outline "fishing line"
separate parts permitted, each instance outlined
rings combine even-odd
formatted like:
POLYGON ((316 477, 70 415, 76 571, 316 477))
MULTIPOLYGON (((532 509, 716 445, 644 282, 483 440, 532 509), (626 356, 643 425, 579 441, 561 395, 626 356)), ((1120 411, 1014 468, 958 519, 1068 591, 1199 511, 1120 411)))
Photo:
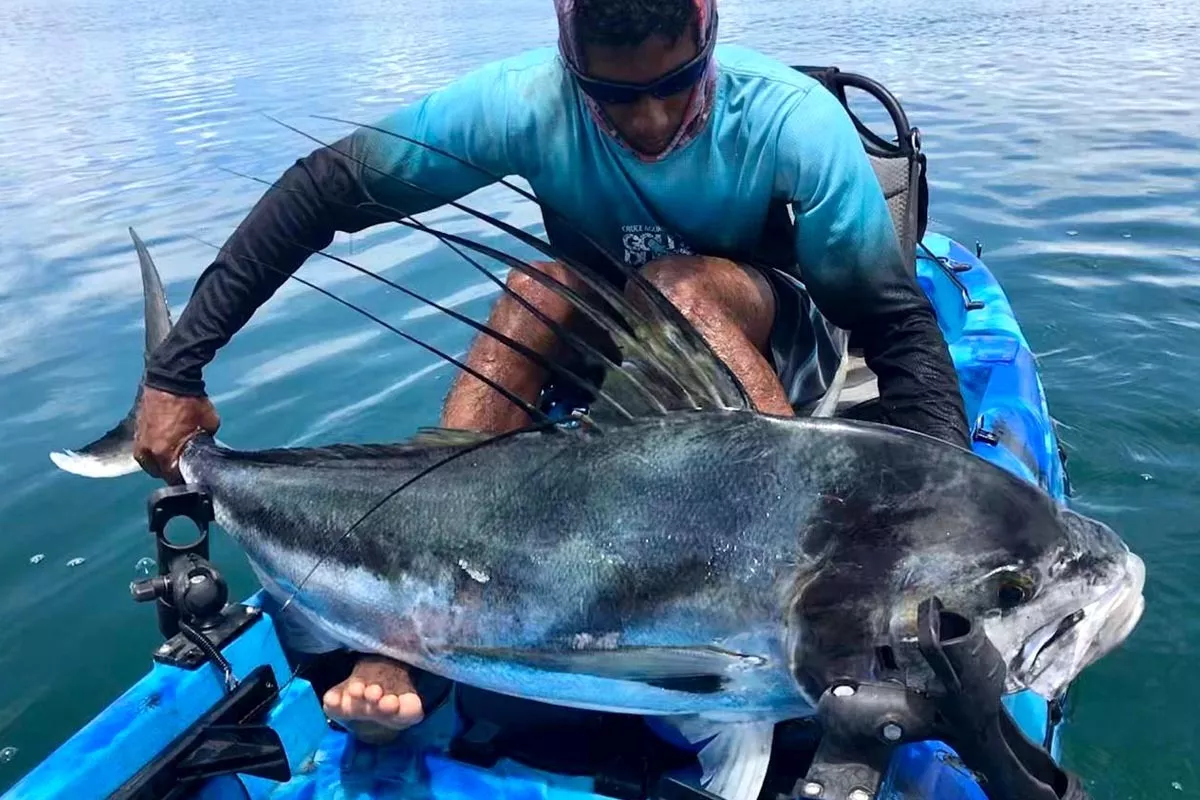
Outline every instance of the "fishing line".
MULTIPOLYGON (((487 446, 524 434, 556 430, 561 423, 547 419, 540 423, 495 435, 476 443, 465 446, 428 466, 399 485, 365 512, 336 540, 332 543, 291 593, 276 613, 282 613, 286 611, 307 582, 333 553, 333 549, 343 542, 372 514, 402 491, 446 464, 477 451, 487 446)), ((277 691, 277 695, 281 695, 299 675, 301 665, 297 664, 286 681, 277 691)), ((274 698, 261 702, 247 717, 251 717, 268 704, 274 702, 274 698)), ((410 665, 403 665, 407 671, 410 665)))
MULTIPOLYGON (((464 447, 429 466, 396 487, 370 508, 330 545, 286 599, 279 611, 286 611, 313 575, 326 562, 335 547, 340 545, 362 524, 389 501, 417 481, 451 461, 487 446, 523 433, 553 430, 558 423, 549 420, 546 415, 454 359, 418 339, 398 330, 371 314, 313 284, 272 265, 262 265, 313 288, 374 320, 473 375, 505 396, 540 422, 532 426, 504 433, 464 447)), ((278 124, 340 154, 362 167, 441 200, 443 205, 449 205, 509 234, 546 255, 560 260, 618 312, 628 315, 625 320, 643 320, 642 314, 633 309, 621 294, 616 292, 582 264, 560 257, 545 243, 530 234, 451 199, 439 198, 437 194, 384 172, 294 127, 267 115, 278 124)), ((683 359, 684 369, 699 370, 698 360, 711 361, 716 373, 729 380, 742 405, 747 404, 743 387, 727 365, 716 357, 698 332, 666 298, 639 273, 608 254, 581 231, 576 231, 606 257, 651 301, 651 307, 675 325, 663 326, 665 332, 678 331, 693 348, 692 359, 683 359)), ((644 351, 648 362, 656 366, 683 396, 695 404, 687 387, 679 382, 656 356, 642 348, 640 340, 631 341, 636 350, 644 351)), ((490 176, 524 197, 531 199, 544 211, 561 218, 560 214, 501 178, 490 176)), ((491 254, 486 247, 450 234, 438 235, 441 240, 457 240, 464 246, 485 254, 491 254)), ((711 392, 719 403, 725 401, 719 388, 709 377, 694 384, 711 392)), ((280 692, 286 689, 300 672, 297 666, 280 692)), ((519 260, 502 253, 495 258, 506 263, 519 260)), ((478 169, 465 160, 443 153, 459 162, 478 169)), ((435 152, 436 148, 414 142, 435 152)), ((548 278, 539 271, 534 270, 537 276, 548 278)))
POLYGON ((525 433, 543 432, 557 428, 560 422, 546 418, 543 422, 495 435, 477 443, 467 445, 433 464, 426 467, 391 491, 365 512, 336 540, 327 549, 296 587, 280 610, 285 611, 299 592, 316 571, 332 553, 334 548, 346 539, 372 514, 394 497, 420 479, 446 464, 494 443, 525 433))
MULTIPOLYGON (((280 609, 281 613, 291 607, 296 598, 319 568, 326 562, 336 548, 342 544, 366 520, 389 501, 421 478, 431 473, 445 464, 461 456, 469 454, 485 446, 525 432, 552 429, 557 423, 546 421, 532 427, 521 429, 496 436, 466 447, 427 467, 415 476, 404 481, 369 509, 332 543, 328 546, 305 576, 289 594, 280 609)), ((529 243, 541 252, 552 257, 558 256, 549 250, 549 246, 541 242, 527 233, 452 200, 448 201, 442 201, 466 212, 490 225, 515 236, 518 240, 529 243)), ((585 282, 592 284, 592 288, 605 299, 617 310, 625 311, 634 319, 641 319, 640 315, 629 306, 622 295, 616 294, 608 287, 595 279, 589 280, 589 274, 580 266, 566 262, 568 266, 574 266, 585 282)), ((553 279, 537 270, 533 270, 527 265, 512 257, 498 251, 489 252, 490 248, 486 248, 476 243, 445 233, 445 239, 439 234, 439 239, 457 240, 464 246, 485 254, 492 255, 502 262, 514 267, 529 269, 534 277, 546 285, 553 279)), ((301 131, 278 120, 274 120, 279 124, 336 152, 340 151, 301 131)), ((281 692, 299 675, 299 665, 292 672, 281 692)), ((373 168, 350 155, 340 153, 362 167, 369 169, 373 168)), ((582 308, 586 312, 590 311, 587 305, 580 303, 576 297, 566 298, 582 308)), ((569 291, 566 286, 556 285, 560 295, 569 291)), ((281 273, 287 274, 285 271, 269 265, 264 265, 281 273)), ((417 190, 436 196, 421 187, 413 186, 417 190)), ((657 360, 647 352, 648 360, 654 364, 657 360)), ((688 391, 676 382, 677 387, 686 395, 688 391)), ((671 378, 670 372, 664 369, 664 377, 671 378)), ((400 179, 380 173, 403 183, 400 179)), ((631 344, 640 345, 635 339, 631 344)), ((735 387, 740 388, 735 379, 735 387)), ((398 212, 393 211, 394 215, 399 216, 398 212)), ((287 277, 296 278, 292 274, 287 277)))
MULTIPOLYGON (((334 549, 342 543, 373 513, 406 488, 443 465, 488 445, 521 434, 555 429, 560 423, 551 419, 539 409, 527 403, 450 356, 393 326, 354 304, 311 282, 256 259, 251 260, 284 275, 356 311, 468 372, 498 391, 539 421, 535 424, 497 435, 464 447, 427 467, 395 488, 368 510, 329 546, 281 606, 278 613, 286 611, 307 582, 332 554, 334 549)), ((299 675, 301 665, 297 664, 286 681, 277 689, 276 696, 281 696, 299 675)), ((197 236, 184 234, 188 238, 220 251, 222 248, 197 236)), ((252 717, 276 699, 265 700, 247 714, 246 718, 252 717)), ((231 671, 225 670, 225 686, 229 688, 231 671)))
MULTIPOLYGON (((362 308, 307 280, 258 259, 249 258, 251 261, 311 288, 374 321, 391 331, 424 348, 484 382, 539 421, 535 424, 491 437, 475 444, 468 445, 427 467, 395 488, 368 510, 342 534, 326 548, 317 561, 280 607, 279 614, 287 610, 308 581, 342 543, 372 514, 405 489, 445 464, 490 444, 524 433, 552 430, 560 423, 550 420, 546 414, 442 351, 395 327, 362 308)), ((296 666, 287 680, 277 691, 281 695, 299 675, 300 665, 296 666)), ((219 251, 223 248, 194 235, 184 234, 189 238, 219 251)), ((264 701, 251 714, 257 713, 268 701, 264 701)))

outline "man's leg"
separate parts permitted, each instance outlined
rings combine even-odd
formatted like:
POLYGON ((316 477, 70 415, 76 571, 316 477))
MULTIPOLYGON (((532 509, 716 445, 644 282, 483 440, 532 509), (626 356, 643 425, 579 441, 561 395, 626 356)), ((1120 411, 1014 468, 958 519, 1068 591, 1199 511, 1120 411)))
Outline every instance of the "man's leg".
POLYGON ((766 355, 776 311, 775 295, 766 278, 758 271, 725 259, 700 256, 668 256, 649 263, 643 273, 681 312, 741 382, 755 407, 761 413, 783 416, 795 416, 782 385, 766 355))
MULTIPOLYGON (((326 692, 323 699, 325 713, 364 739, 381 742, 422 720, 425 713, 405 665, 377 656, 363 656, 355 665, 349 677, 326 692)), ((442 425, 448 428, 501 433, 519 428, 531 422, 525 412, 477 378, 460 371, 443 407, 442 425)), ((480 333, 473 344, 466 359, 467 365, 530 403, 536 405, 547 371, 489 336, 480 333)), ((552 331, 506 292, 500 297, 489 315, 488 327, 548 357, 558 344, 552 331)), ((573 306, 532 278, 514 270, 508 277, 507 286, 559 325, 569 325, 574 315, 573 306)), ((578 290, 582 289, 558 263, 539 261, 535 265, 551 277, 578 290)))
MULTIPOLYGON (((502 433, 528 425, 531 421, 525 412, 479 379, 460 371, 443 407, 442 425, 447 428, 502 433)), ((469 352, 465 364, 532 405, 536 404, 547 377, 547 371, 492 337, 480 333, 469 352)), ((488 327, 522 344, 543 356, 550 356, 556 349, 557 341, 554 332, 507 292, 498 299, 489 316, 488 327)), ((560 326, 568 326, 575 316, 574 308, 569 302, 534 279, 514 270, 508 277, 507 287, 560 326)), ((550 277, 578 291, 585 291, 566 269, 555 262, 534 262, 534 266, 550 277)))
MULTIPOLYGON (((794 416, 785 391, 766 355, 776 311, 774 291, 761 272, 725 259, 700 256, 666 256, 646 265, 643 273, 691 323, 740 380, 759 412, 784 416, 794 416)), ((459 373, 443 408, 442 425, 448 428, 500 432, 513 430, 530 422, 526 413, 472 375, 459 373)), ((548 372, 489 336, 480 335, 470 350, 466 364, 533 405, 537 401, 548 372)), ((554 333, 506 293, 497 302, 488 321, 489 327, 548 357, 555 350, 556 340, 554 333)), ((569 302, 522 273, 512 272, 507 285, 557 323, 566 327, 578 316, 569 302)), ((550 276, 582 293, 587 290, 556 262, 538 262, 534 265, 550 276)), ((636 303, 636 293, 629 293, 636 303)))

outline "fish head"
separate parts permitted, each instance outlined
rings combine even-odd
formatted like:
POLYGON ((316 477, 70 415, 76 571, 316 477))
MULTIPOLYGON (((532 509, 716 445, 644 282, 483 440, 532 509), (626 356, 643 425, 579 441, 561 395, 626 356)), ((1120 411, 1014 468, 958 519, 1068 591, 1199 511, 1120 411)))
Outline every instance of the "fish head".
MULTIPOLYGON (((1085 669, 1125 641, 1143 613, 1144 564, 1109 526, 1049 502, 1024 509, 1020 515, 998 514, 1013 527, 995 529, 981 536, 955 536, 955 547, 918 555, 925 563, 906 562, 892 589, 894 600, 881 624, 891 640, 915 644, 916 608, 928 597, 937 596, 946 608, 981 626, 1007 666, 1005 691, 1030 689, 1047 699, 1057 696, 1085 669)), ((907 663, 901 664, 906 682, 920 686, 933 677, 915 647, 909 647, 907 663)))
POLYGON ((1048 699, 1055 697, 1085 669, 1123 643, 1140 620, 1144 607, 1145 565, 1107 525, 1066 509, 1058 509, 1053 520, 1052 545, 1022 562, 999 565, 974 583, 978 616, 989 639, 1005 659, 1008 667, 1006 690, 1030 689, 1048 699))
POLYGON ((982 628, 1006 665, 1006 691, 1033 690, 1047 699, 1056 696, 1087 667, 1123 643, 1143 613, 1144 564, 1109 526, 1067 509, 1037 487, 973 457, 963 456, 941 471, 915 460, 910 468, 893 458, 888 467, 898 478, 859 481, 877 489, 849 494, 809 516, 805 536, 810 548, 789 583, 786 609, 789 653, 794 677, 810 701, 837 679, 896 680, 918 692, 935 687, 938 680, 917 647, 918 610, 924 601, 936 596, 946 608, 982 628))

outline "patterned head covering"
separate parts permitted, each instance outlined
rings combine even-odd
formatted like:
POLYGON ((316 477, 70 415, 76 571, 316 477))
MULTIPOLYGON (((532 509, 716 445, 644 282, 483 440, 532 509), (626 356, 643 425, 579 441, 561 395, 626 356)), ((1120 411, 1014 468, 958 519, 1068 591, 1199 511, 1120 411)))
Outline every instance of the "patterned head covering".
MULTIPOLYGON (((704 73, 693 88, 681 125, 667 147, 660 153, 651 156, 638 152, 623 139, 596 101, 584 94, 583 99, 596 122, 603 130, 632 152, 642 161, 651 162, 661 160, 696 137, 701 132, 711 112, 716 86, 716 58, 712 57, 704 73)), ((583 50, 575 31, 575 0, 554 0, 559 26, 559 48, 562 58, 576 71, 583 71, 583 50)), ((716 38, 716 24, 710 25, 710 21, 715 12, 716 0, 692 0, 697 11, 698 48, 703 51, 710 37, 716 38)))

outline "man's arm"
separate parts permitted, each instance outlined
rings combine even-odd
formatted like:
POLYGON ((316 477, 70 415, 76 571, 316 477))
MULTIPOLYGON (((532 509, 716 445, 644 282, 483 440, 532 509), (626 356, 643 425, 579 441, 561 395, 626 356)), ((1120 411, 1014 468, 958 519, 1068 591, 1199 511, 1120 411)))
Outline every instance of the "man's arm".
POLYGON ((881 408, 889 424, 922 432, 962 446, 969 446, 965 413, 957 376, 931 305, 905 264, 883 193, 851 120, 837 99, 817 85, 791 111, 779 138, 780 185, 775 188, 793 201, 797 228, 797 253, 803 279, 818 309, 834 324, 855 333, 864 350, 866 362, 878 378, 881 408))
POLYGON ((145 372, 145 386, 178 395, 198 397, 206 394, 201 372, 218 351, 314 252, 328 246, 338 231, 355 232, 381 220, 358 207, 366 196, 361 171, 352 159, 335 151, 354 150, 355 136, 319 149, 292 165, 252 209, 197 280, 187 306, 163 343, 152 354, 145 372))
POLYGON ((493 182, 488 173, 503 176, 522 172, 520 144, 529 115, 510 114, 511 74, 503 63, 480 69, 372 126, 397 133, 457 155, 482 169, 476 169, 425 148, 365 127, 328 147, 322 147, 295 163, 261 198, 199 278, 187 306, 169 335, 147 360, 133 454, 150 474, 178 482, 177 460, 182 447, 197 430, 215 431, 221 422, 206 396, 202 372, 217 352, 315 251, 328 246, 337 232, 355 232, 384 221, 432 209, 493 182))
MULTIPOLYGON (((153 355, 146 369, 145 385, 178 395, 203 396, 202 369, 312 252, 328 246, 337 232, 356 232, 390 218, 423 212, 465 195, 492 182, 486 173, 392 136, 363 128, 330 146, 319 148, 289 168, 258 202, 198 280, 188 304, 171 333, 153 355)), ((519 171, 510 145, 504 70, 490 66, 473 73, 386 118, 374 126, 438 147, 502 177, 519 171)))

